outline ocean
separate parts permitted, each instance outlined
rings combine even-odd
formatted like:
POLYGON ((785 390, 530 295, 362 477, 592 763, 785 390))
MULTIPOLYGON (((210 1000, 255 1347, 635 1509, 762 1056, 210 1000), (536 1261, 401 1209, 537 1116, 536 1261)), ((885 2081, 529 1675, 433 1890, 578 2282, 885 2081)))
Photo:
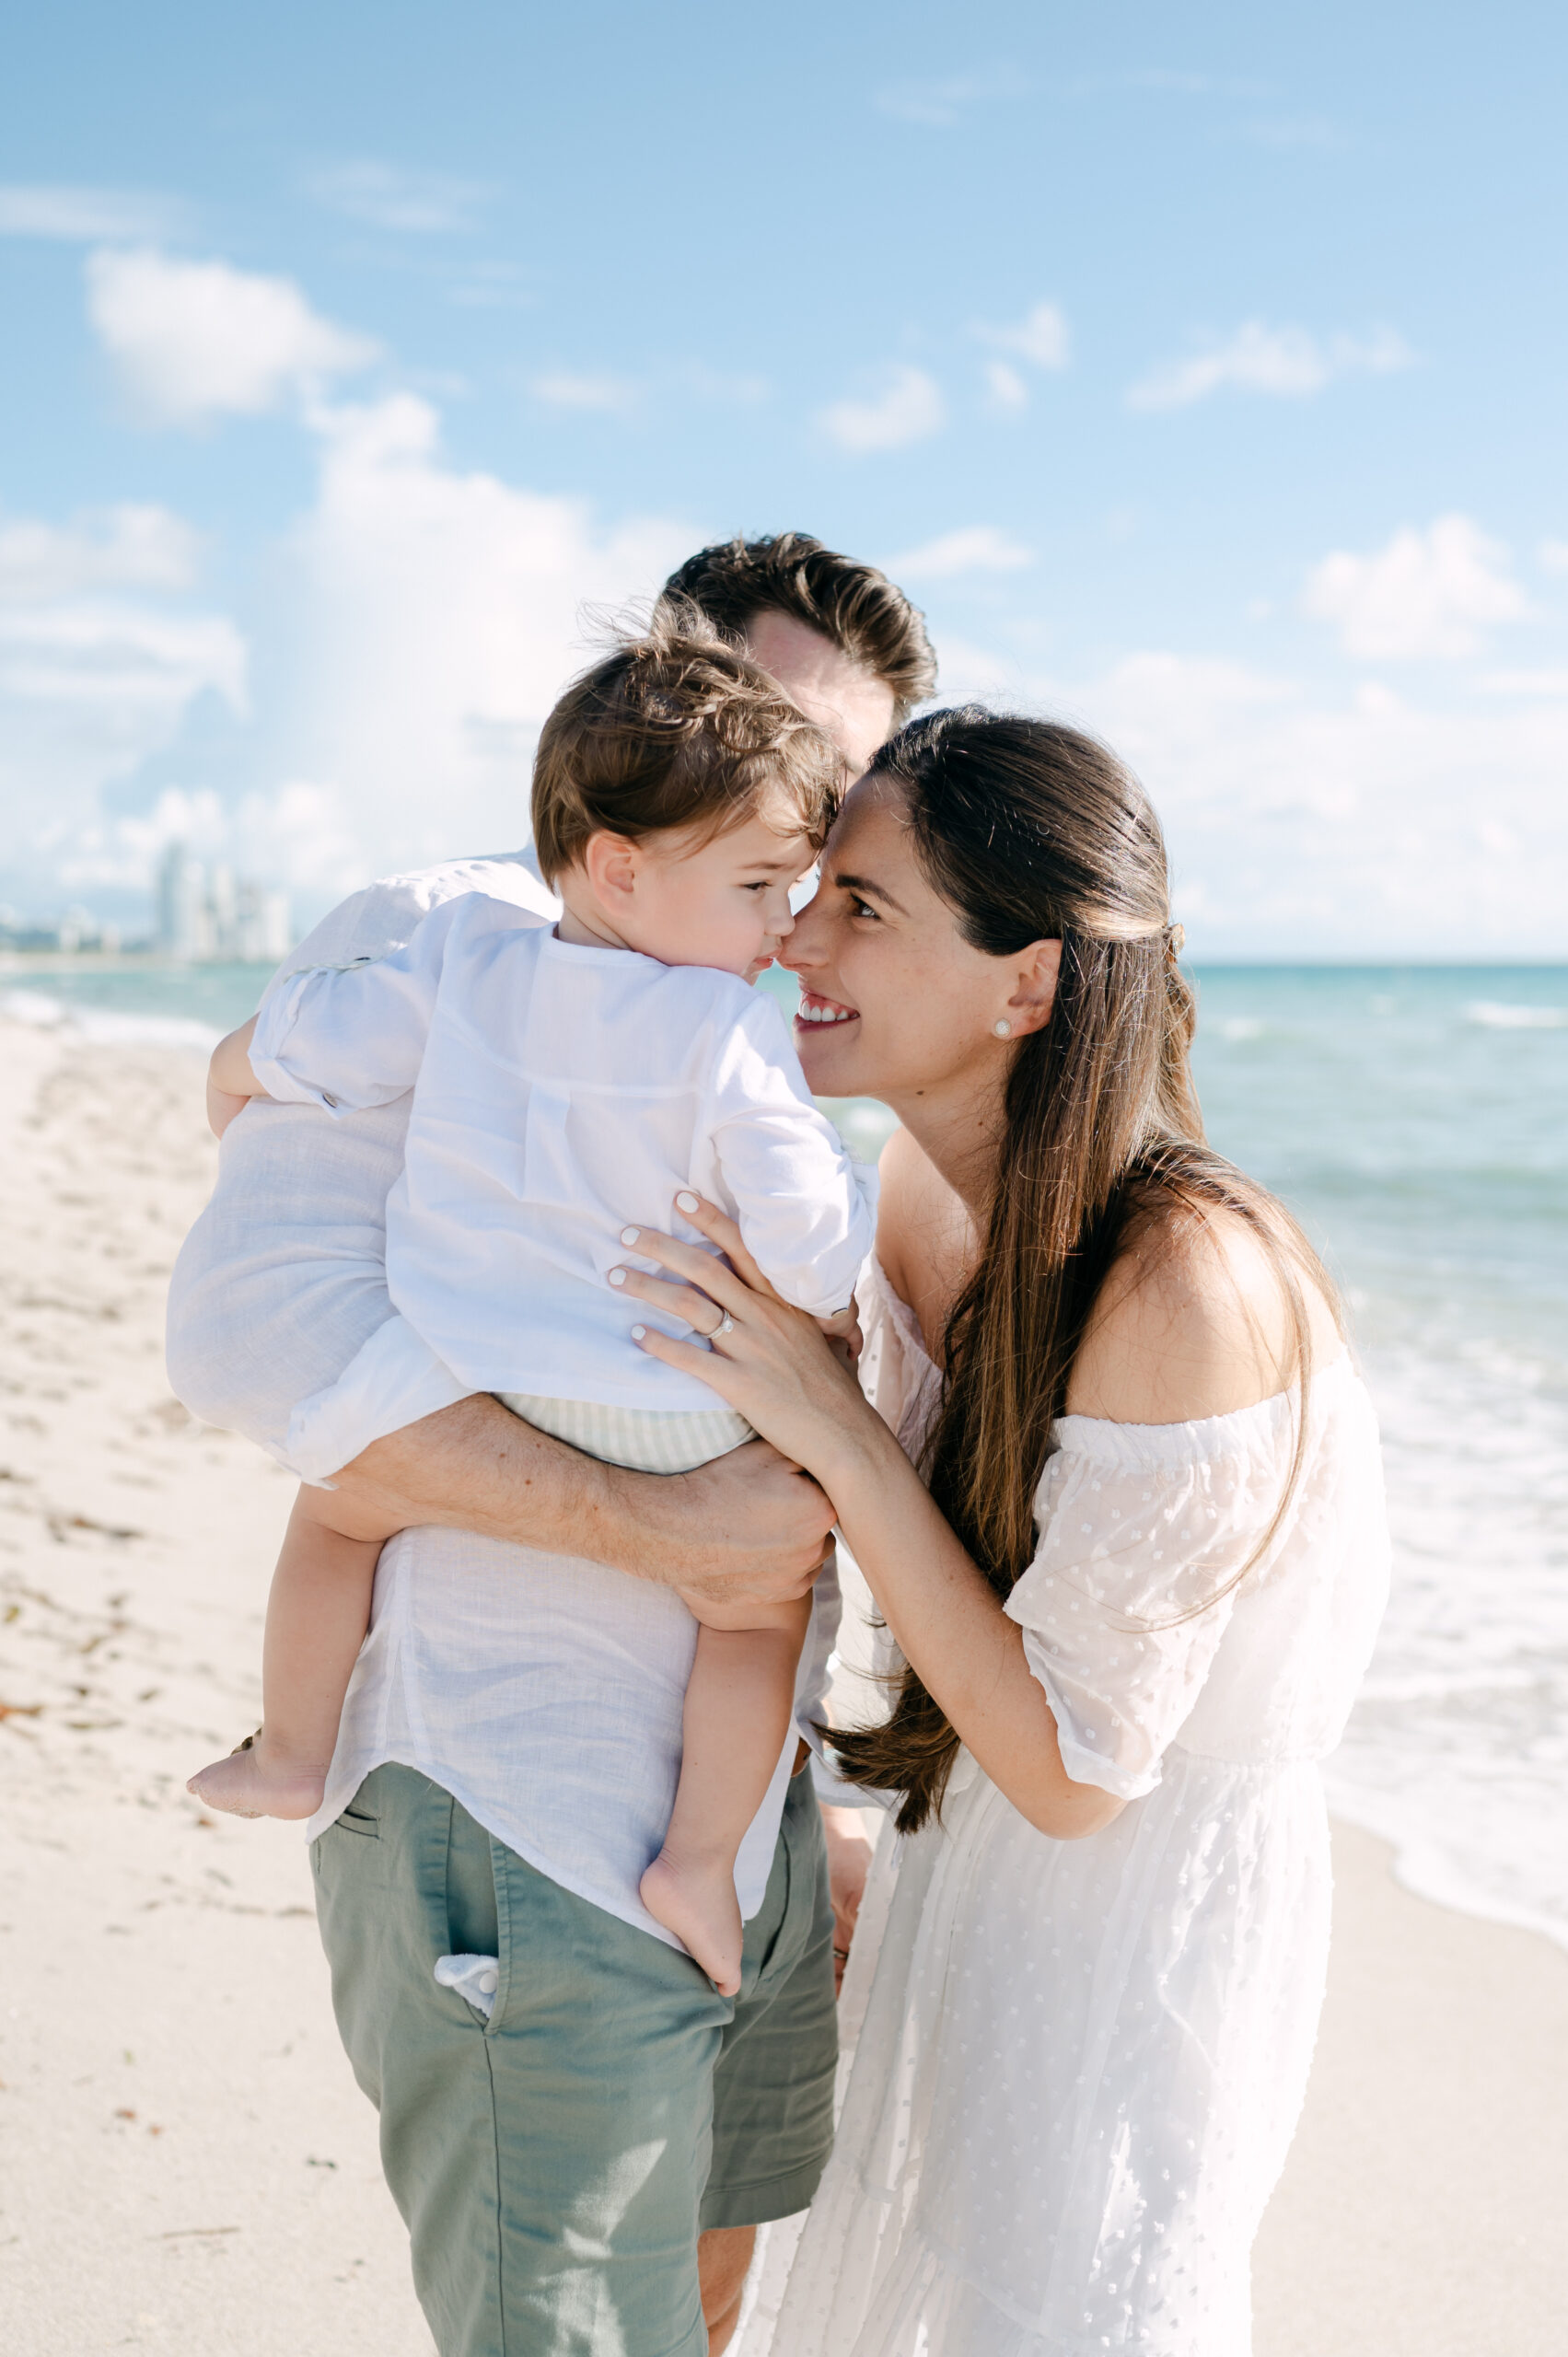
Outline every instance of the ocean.
MULTIPOLYGON (((1405 1883, 1436 1900, 1568 1942, 1568 968, 1201 967, 1197 1076, 1212 1142, 1290 1202, 1343 1285, 1355 1343, 1382 1419, 1397 1559, 1392 1600, 1372 1669, 1328 1779, 1334 1810, 1392 1842, 1405 1883)), ((30 975, 12 961, 0 977, 0 1012, 111 1040, 142 1039, 200 1049, 254 1008, 264 968, 97 967, 30 975)), ((882 1108, 859 1100, 830 1108, 857 1153, 874 1155, 889 1124, 882 1108)))

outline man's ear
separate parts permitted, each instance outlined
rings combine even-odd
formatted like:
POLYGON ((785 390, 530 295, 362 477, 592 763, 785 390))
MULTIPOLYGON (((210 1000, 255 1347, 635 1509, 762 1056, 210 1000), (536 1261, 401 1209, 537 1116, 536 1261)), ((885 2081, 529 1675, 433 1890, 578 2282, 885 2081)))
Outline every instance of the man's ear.
POLYGON ((604 830, 589 836, 579 861, 594 894, 608 910, 625 905, 634 888, 640 865, 639 846, 630 839, 604 830))
POLYGON ((1008 1002, 1008 1018, 1015 1037, 1026 1036, 1045 1027, 1050 1018, 1056 992, 1063 945, 1059 938, 1033 943, 1016 961, 1016 988, 1008 1002))

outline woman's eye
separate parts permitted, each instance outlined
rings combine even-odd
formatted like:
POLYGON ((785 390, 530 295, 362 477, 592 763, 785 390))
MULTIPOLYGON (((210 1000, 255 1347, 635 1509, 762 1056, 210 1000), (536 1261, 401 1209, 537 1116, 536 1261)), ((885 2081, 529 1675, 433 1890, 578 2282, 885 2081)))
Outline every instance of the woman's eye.
POLYGON ((879 912, 873 907, 860 899, 852 897, 851 905, 851 911, 854 916, 878 919, 879 912))

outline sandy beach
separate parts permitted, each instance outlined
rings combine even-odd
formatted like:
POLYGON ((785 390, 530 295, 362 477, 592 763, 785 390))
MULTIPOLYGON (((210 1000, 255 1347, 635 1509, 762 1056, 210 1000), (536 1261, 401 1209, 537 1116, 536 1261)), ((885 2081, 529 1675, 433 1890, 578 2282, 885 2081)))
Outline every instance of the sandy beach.
MULTIPOLYGON (((309 1861, 295 1829, 211 1819, 183 1792, 186 1775, 255 1724, 265 1583, 293 1486, 243 1441, 194 1425, 170 1396, 162 1365, 163 1295, 177 1246, 209 1189, 216 1152, 202 1123, 200 1058, 170 1048, 90 1046, 70 1031, 0 1022, 0 1150, 4 1155, 4 1433, 0 1439, 0 1781, 6 1896, 0 1909, 0 2345, 16 2357, 87 2357, 131 2348, 185 2357, 426 2357, 432 2346, 411 2293, 401 2227, 378 2176, 375 2119, 338 2049, 313 1922, 309 1861)), ((1402 1891, 1380 1843, 1337 1829, 1338 1909, 1330 1997, 1307 2116, 1257 2253, 1258 2357, 1557 2357, 1568 2338, 1562 2275, 1568 2234, 1568 1956, 1540 1939, 1446 1912, 1402 1891)))

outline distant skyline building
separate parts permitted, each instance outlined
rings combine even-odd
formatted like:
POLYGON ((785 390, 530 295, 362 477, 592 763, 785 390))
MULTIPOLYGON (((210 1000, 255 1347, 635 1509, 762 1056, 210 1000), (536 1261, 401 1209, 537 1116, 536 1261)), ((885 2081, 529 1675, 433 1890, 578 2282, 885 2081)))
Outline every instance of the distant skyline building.
POLYGON ((236 875, 227 863, 206 863, 180 842, 169 845, 160 865, 157 880, 157 945, 168 956, 195 962, 233 959, 250 962, 274 962, 287 953, 293 939, 289 897, 286 890, 236 875))

